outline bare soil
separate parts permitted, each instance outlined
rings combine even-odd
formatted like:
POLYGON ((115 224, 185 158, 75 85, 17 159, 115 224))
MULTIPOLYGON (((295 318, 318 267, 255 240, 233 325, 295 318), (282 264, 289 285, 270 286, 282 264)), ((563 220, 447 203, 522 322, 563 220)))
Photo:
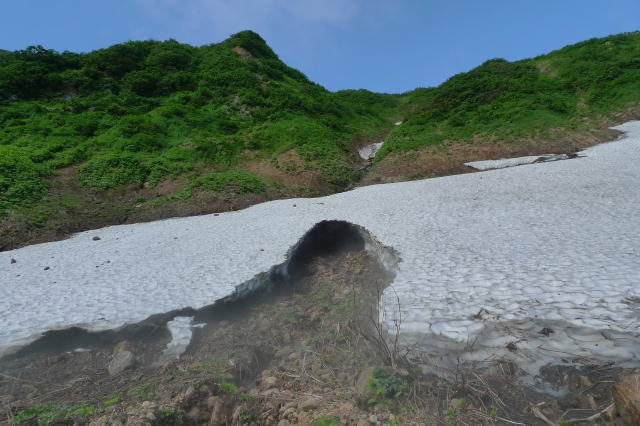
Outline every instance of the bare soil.
POLYGON ((38 208, 20 212, 12 215, 0 222, 0 251, 9 250, 33 244, 65 239, 78 232, 114 225, 137 223, 172 218, 240 210, 270 200, 310 195, 304 185, 298 187, 288 186, 281 189, 269 188, 265 194, 247 194, 217 193, 209 191, 197 191, 189 200, 171 200, 164 201, 162 197, 174 194, 188 184, 185 178, 173 180, 169 179, 152 188, 142 187, 134 185, 124 185, 104 191, 94 191, 80 185, 77 178, 77 167, 69 167, 57 171, 50 180, 50 190, 46 201, 38 208))

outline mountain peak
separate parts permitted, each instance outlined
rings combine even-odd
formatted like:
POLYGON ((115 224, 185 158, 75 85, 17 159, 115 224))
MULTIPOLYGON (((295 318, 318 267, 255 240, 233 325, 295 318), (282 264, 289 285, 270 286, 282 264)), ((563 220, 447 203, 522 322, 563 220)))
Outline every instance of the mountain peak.
POLYGON ((263 59, 278 59, 278 57, 261 36, 255 32, 250 30, 247 30, 234 34, 222 43, 232 48, 240 47, 252 55, 253 57, 263 59))

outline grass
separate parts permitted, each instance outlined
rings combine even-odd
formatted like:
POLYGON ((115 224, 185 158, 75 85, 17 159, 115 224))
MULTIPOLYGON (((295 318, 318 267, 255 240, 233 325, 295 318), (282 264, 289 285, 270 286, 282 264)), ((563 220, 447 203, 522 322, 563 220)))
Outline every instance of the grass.
POLYGON ((224 394, 234 394, 238 393, 238 388, 235 384, 228 382, 223 382, 225 381, 217 383, 218 389, 224 394))
POLYGON ((375 368, 369 381, 367 387, 374 397, 369 400, 369 403, 374 404, 394 403, 398 399, 406 395, 409 385, 407 381, 397 376, 388 370, 381 368, 375 368))
POLYGON ((260 178, 250 173, 242 171, 226 171, 207 175, 194 180, 179 193, 185 197, 190 197, 195 189, 206 190, 223 193, 245 194, 250 193, 259 194, 265 192, 268 184, 260 178))
POLYGON ((105 407, 109 407, 117 404, 121 402, 122 401, 122 397, 119 395, 112 395, 102 402, 105 407))
POLYGON ((38 405, 29 409, 24 410, 19 413, 12 420, 14 425, 25 425, 29 424, 44 425, 56 424, 57 422, 66 421, 80 417, 88 418, 94 415, 99 411, 91 406, 85 404, 68 407, 60 407, 57 403, 46 404, 38 405))
POLYGON ((342 423, 337 419, 333 417, 323 417, 318 419, 314 421, 314 426, 340 426, 342 423))
POLYGON ((155 394, 151 385, 143 385, 132 388, 126 394, 132 397, 140 399, 147 399, 154 398, 155 394))

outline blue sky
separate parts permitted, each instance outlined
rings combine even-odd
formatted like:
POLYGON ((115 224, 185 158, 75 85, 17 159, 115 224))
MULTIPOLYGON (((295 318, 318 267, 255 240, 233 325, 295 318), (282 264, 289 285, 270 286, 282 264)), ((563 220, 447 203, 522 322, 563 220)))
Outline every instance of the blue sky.
POLYGON ((302 71, 313 80, 332 90, 362 88, 382 92, 401 92, 415 88, 437 85, 456 73, 468 70, 490 58, 501 57, 511 60, 534 56, 584 39, 640 29, 640 0, 0 0, 0 48, 14 50, 37 44, 58 50, 87 51, 134 39, 172 39, 196 45, 218 42, 235 32, 249 28, 261 34, 286 63, 302 71))

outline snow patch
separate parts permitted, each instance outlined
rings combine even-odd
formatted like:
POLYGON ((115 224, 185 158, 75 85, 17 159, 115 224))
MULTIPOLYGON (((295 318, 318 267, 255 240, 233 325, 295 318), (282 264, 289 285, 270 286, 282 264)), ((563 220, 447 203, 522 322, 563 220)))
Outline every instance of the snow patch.
POLYGON ((183 354, 190 343, 192 338, 193 317, 176 317, 171 321, 167 322, 167 328, 171 334, 172 338, 163 352, 162 357, 166 359, 173 358, 178 358, 183 354))
POLYGON ((464 165, 470 167, 483 171, 517 166, 536 163, 564 160, 571 158, 566 154, 543 154, 545 155, 519 157, 513 158, 494 160, 486 160, 464 163, 464 165))
POLYGON ((361 158, 365 160, 373 160, 381 148, 384 143, 385 142, 378 142, 380 143, 375 143, 367 145, 359 149, 358 152, 361 158))

